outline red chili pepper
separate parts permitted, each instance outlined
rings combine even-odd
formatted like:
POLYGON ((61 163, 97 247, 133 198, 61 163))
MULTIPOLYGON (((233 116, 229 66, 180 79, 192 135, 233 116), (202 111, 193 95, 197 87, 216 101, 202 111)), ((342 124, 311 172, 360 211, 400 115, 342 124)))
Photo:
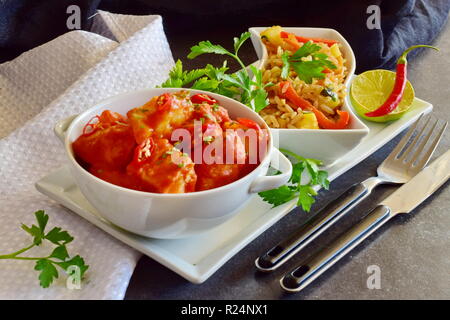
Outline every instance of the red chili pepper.
MULTIPOLYGON (((298 36, 294 35, 299 42, 305 43, 309 41, 311 41, 315 43, 324 43, 328 45, 329 46, 331 46, 337 43, 338 43, 338 41, 329 39, 306 37, 298 36)), ((280 34, 281 38, 285 38, 284 39, 288 38, 291 33, 285 32, 286 31, 281 31, 280 34)))
POLYGON ((217 103, 217 100, 205 94, 196 94, 190 98, 191 102, 194 103, 200 104, 204 102, 205 102, 210 105, 213 105, 217 103))
POLYGON ((241 124, 249 128, 256 129, 254 130, 260 131, 261 129, 259 125, 254 121, 250 119, 244 118, 238 118, 235 120, 241 124))
POLYGON ((167 93, 165 93, 158 97, 157 102, 156 101, 159 111, 171 109, 169 108, 171 107, 173 100, 173 96, 167 93))
POLYGON ((151 156, 154 150, 155 146, 154 142, 152 138, 148 138, 145 140, 135 148, 134 157, 132 163, 135 166, 140 166, 148 160, 151 156))
POLYGON ((347 127, 350 118, 349 113, 345 111, 337 110, 338 117, 340 118, 336 121, 330 119, 322 112, 316 108, 308 101, 299 96, 289 81, 280 82, 280 96, 287 99, 291 101, 294 105, 303 110, 309 110, 314 112, 320 127, 323 129, 343 129, 347 127))
POLYGON ((407 80, 407 61, 406 57, 409 52, 417 48, 422 47, 431 48, 436 50, 440 50, 436 47, 425 45, 415 45, 405 50, 397 61, 395 83, 392 91, 387 99, 380 107, 373 111, 364 114, 369 117, 376 117, 383 116, 390 113, 397 108, 403 96, 404 90, 406 86, 407 80))
POLYGON ((93 134, 95 131, 100 121, 100 117, 98 115, 91 118, 86 124, 83 128, 82 134, 83 136, 87 136, 93 134), (97 120, 97 122, 93 122, 96 118, 97 120), (90 130, 90 131, 87 130, 91 129, 90 130))

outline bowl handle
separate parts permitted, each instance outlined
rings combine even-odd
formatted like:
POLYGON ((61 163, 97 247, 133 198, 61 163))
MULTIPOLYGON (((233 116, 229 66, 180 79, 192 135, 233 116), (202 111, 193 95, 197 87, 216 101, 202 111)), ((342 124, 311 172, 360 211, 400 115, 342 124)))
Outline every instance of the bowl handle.
POLYGON ((54 132, 56 136, 60 139, 60 141, 64 144, 65 139, 66 135, 66 132, 68 128, 73 121, 78 115, 74 115, 69 117, 58 121, 55 126, 54 128, 54 132))
POLYGON ((250 186, 249 192, 254 193, 277 188, 287 183, 292 173, 292 164, 278 149, 274 147, 271 156, 271 165, 275 168, 282 172, 278 175, 266 176, 262 176, 255 179, 250 186))

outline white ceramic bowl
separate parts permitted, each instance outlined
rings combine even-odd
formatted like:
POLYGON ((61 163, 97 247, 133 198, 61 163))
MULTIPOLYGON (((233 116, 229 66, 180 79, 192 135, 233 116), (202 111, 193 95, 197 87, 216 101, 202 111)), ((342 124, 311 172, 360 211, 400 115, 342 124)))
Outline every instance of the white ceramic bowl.
MULTIPOLYGON (((322 160, 326 165, 330 165, 356 147, 368 133, 369 129, 354 113, 350 106, 350 102, 347 96, 341 109, 350 113, 350 124, 348 129, 338 130, 327 130, 323 129, 319 130, 309 129, 271 129, 274 139, 275 145, 297 153, 305 157, 314 158, 322 160)), ((345 58, 348 75, 345 81, 345 85, 349 93, 351 79, 354 74, 356 64, 354 54, 350 46, 343 36, 334 29, 318 28, 295 28, 283 27, 283 30, 300 36, 309 37, 314 37, 338 40, 342 44, 341 51, 345 58)), ((264 67, 268 59, 268 54, 265 46, 261 40, 260 35, 267 27, 254 27, 249 29, 251 35, 251 39, 259 59, 259 68, 264 67)))
MULTIPOLYGON (((157 238, 178 238, 190 236, 210 229, 222 223, 232 217, 250 198, 254 193, 278 187, 286 183, 291 175, 292 167, 290 161, 273 146, 273 137, 269 136, 269 147, 266 155, 257 168, 244 177, 230 184, 210 190, 181 194, 161 194, 137 191, 111 184, 92 175, 78 164, 74 157, 71 145, 81 134, 84 125, 94 116, 107 109, 123 114, 131 109, 142 105, 153 97, 166 92, 175 92, 181 89, 156 88, 127 93, 116 96, 99 103, 81 114, 59 121, 55 127, 55 132, 64 144, 72 174, 76 183, 85 197, 98 211, 105 218, 118 226, 135 233, 145 236, 157 238), (268 168, 270 163, 283 173, 273 176, 266 176, 268 168)), ((251 119, 260 124, 262 128, 269 129, 263 120, 254 112, 244 105, 232 99, 215 94, 196 90, 189 90, 193 93, 205 93, 217 99, 223 107, 227 109, 232 118, 243 117, 251 119)))

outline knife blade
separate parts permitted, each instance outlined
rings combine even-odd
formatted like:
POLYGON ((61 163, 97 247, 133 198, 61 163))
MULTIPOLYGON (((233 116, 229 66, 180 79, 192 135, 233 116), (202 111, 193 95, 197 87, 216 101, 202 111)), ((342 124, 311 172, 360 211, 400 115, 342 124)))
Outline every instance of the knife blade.
POLYGON ((409 181, 384 200, 379 203, 374 209, 356 224, 350 228, 329 245, 321 250, 306 261, 287 273, 280 281, 280 285, 286 292, 299 292, 322 274, 360 243, 397 214, 409 213, 425 200, 447 181, 450 177, 450 149, 409 181))
POLYGON ((407 183, 402 186, 391 195, 379 203, 385 205, 392 209, 392 214, 404 213, 408 213, 412 211, 432 194, 450 178, 450 149, 430 165, 424 169, 414 177, 407 183))

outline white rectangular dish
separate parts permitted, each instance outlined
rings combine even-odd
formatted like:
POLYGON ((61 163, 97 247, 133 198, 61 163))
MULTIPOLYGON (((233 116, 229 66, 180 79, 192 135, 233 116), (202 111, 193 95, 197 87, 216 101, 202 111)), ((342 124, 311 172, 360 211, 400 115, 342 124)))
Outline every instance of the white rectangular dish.
MULTIPOLYGON (((203 234, 185 239, 169 240, 161 240, 142 237, 128 232, 113 225, 101 217, 83 196, 75 184, 70 174, 68 167, 62 167, 49 174, 36 183, 37 190, 53 199, 116 238, 155 260, 193 283, 203 283, 233 256, 249 243, 287 214, 295 205, 294 201, 275 208, 264 202, 256 195, 251 199, 243 209, 230 220, 216 228, 203 234)), ((396 122, 384 124, 364 122, 371 130, 361 144, 335 163, 327 168, 330 181, 335 179, 370 155, 393 138, 417 119, 420 114, 429 112, 433 109, 431 104, 416 98, 410 112, 396 122)))

